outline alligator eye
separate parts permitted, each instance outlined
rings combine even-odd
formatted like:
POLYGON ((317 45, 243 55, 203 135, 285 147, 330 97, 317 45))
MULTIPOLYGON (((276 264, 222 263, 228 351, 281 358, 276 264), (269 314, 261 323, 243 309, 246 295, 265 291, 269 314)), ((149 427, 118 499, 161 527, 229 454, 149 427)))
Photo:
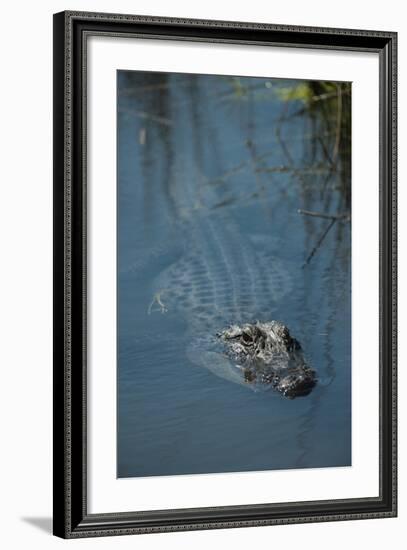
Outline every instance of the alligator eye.
POLYGON ((242 334, 242 338, 244 342, 248 343, 252 342, 252 338, 250 334, 243 332, 242 334))

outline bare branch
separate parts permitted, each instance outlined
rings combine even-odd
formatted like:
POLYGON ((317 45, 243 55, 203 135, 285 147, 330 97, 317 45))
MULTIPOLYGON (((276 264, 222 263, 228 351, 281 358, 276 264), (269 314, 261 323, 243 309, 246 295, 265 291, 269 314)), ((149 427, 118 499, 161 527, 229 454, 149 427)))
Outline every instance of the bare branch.
POLYGON ((337 220, 336 218, 333 218, 328 225, 322 234, 317 243, 312 250, 304 263, 302 267, 304 268, 307 266, 314 255, 318 250, 322 244, 325 238, 337 220))
POLYGON ((338 215, 333 214, 329 214, 312 211, 305 210, 301 209, 298 209, 297 212, 303 215, 305 215, 315 217, 338 221, 336 220, 350 221, 350 215, 349 213, 337 214, 338 215))

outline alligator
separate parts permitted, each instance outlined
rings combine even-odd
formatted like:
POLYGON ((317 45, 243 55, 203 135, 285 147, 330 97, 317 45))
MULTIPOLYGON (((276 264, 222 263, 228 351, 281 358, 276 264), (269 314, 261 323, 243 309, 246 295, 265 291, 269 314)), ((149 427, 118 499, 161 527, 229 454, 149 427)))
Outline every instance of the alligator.
POLYGON ((232 217, 223 212, 222 216, 211 213, 196 212, 192 222, 185 225, 185 252, 179 259, 162 272, 153 285, 153 299, 149 308, 150 313, 156 311, 181 313, 188 330, 186 354, 190 361, 209 370, 218 376, 256 391, 275 390, 281 395, 289 399, 310 394, 316 383, 316 374, 306 363, 299 342, 291 336, 286 325, 272 319, 273 308, 293 289, 289 272, 270 243, 273 239, 244 234, 232 217))

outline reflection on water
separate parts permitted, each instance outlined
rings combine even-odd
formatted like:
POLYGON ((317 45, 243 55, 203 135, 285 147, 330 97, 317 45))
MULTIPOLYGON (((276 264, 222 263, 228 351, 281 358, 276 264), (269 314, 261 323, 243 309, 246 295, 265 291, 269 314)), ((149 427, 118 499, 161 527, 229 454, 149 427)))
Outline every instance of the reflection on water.
POLYGON ((119 71, 118 78, 118 477, 336 466, 351 465, 350 218, 350 85, 338 83, 119 71), (251 322, 255 320, 281 320, 301 343, 308 362, 318 373, 318 385, 308 396, 288 401, 272 391, 256 393, 217 375, 213 365, 197 366, 194 353, 207 360, 204 349, 193 343, 233 322, 251 322))

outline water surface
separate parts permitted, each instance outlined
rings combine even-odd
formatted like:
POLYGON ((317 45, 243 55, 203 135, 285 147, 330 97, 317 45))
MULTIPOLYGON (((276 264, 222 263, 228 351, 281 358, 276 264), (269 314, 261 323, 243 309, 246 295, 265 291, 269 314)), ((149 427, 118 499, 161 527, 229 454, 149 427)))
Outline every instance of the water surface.
MULTIPOLYGON (((118 87, 118 477, 125 477, 339 466, 351 466, 351 356, 350 217, 337 220, 298 213, 298 209, 331 215, 350 215, 350 168, 348 151, 350 147, 349 98, 333 84, 322 91, 318 84, 283 80, 118 71, 118 87), (209 220, 213 227, 232 229, 237 235, 229 249, 228 272, 236 278, 243 277, 239 247, 252 247, 270 266, 270 278, 275 265, 281 266, 281 275, 263 301, 256 289, 247 289, 247 297, 257 293, 255 305, 241 301, 248 310, 284 322, 302 344, 308 363, 318 372, 319 383, 310 395, 290 401, 273 392, 258 393, 217 376, 193 363, 187 355, 188 342, 200 328, 186 302, 181 312, 175 306, 164 311, 154 297, 161 279, 171 265, 191 256, 216 266, 211 239, 201 230, 209 220)), ((202 305, 204 319, 214 319, 210 297, 202 305)), ((229 239, 221 236, 221 246, 229 247, 229 239)))

